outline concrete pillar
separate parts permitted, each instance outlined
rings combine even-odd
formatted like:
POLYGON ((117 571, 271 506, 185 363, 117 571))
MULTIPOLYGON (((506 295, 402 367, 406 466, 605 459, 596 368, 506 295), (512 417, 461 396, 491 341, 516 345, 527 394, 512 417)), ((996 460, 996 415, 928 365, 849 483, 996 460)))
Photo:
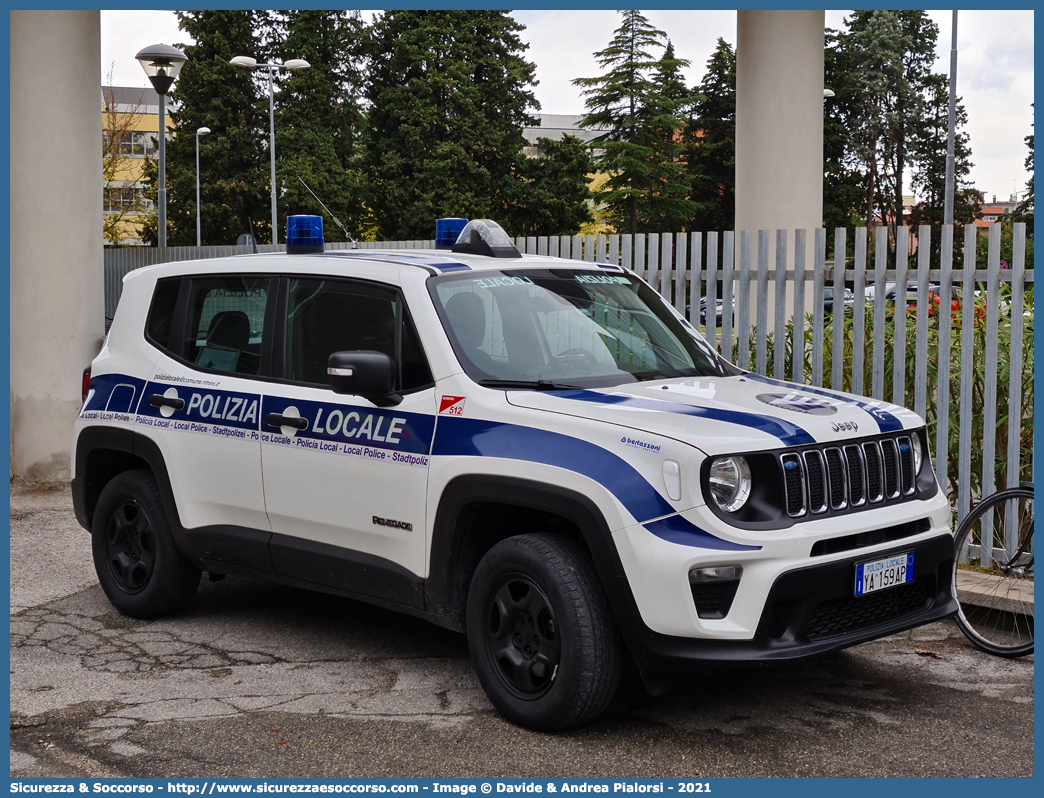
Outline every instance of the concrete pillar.
POLYGON ((100 64, 100 15, 95 11, 10 11, 11 149, 10 153, 11 289, 11 477, 28 483, 43 484, 69 481, 72 428, 80 406, 81 373, 99 351, 104 333, 100 64))
POLYGON ((738 11, 737 50, 736 163, 736 231, 770 229, 820 228, 822 221, 823 162, 824 11, 738 11))
MULTIPOLYGON (((736 254, 738 266, 740 251, 740 231, 750 231, 752 268, 758 263, 758 230, 769 230, 768 268, 775 268, 776 229, 788 230, 788 264, 793 269, 794 229, 808 229, 805 269, 812 269, 813 229, 822 227, 824 42, 825 13, 820 10, 765 10, 737 12, 736 184, 736 254)), ((757 284, 751 283, 751 325, 756 321, 757 284)), ((792 316, 793 283, 788 283, 784 300, 792 316)), ((768 308, 774 308, 777 300, 773 283, 768 286, 768 308)), ((768 330, 775 330, 774 310, 769 310, 768 330)))

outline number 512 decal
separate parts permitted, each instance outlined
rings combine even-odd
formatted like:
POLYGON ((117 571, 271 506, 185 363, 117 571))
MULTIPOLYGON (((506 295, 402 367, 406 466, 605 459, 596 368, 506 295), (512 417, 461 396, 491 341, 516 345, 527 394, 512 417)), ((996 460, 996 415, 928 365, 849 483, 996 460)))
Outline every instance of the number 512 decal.
POLYGON ((442 396, 440 402, 439 415, 463 416, 463 411, 465 403, 465 397, 457 396, 442 396))

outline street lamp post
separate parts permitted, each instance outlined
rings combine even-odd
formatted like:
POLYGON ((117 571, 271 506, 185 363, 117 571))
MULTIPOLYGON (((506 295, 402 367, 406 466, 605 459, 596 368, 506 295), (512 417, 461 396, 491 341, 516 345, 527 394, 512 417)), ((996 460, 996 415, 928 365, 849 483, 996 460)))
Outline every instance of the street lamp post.
POLYGON ((212 131, 207 127, 199 127, 196 132, 196 208, 197 212, 196 216, 197 248, 201 246, 201 223, 200 200, 200 178, 199 155, 199 140, 200 136, 208 134, 212 131))
POLYGON ((136 58, 142 66, 159 97, 159 126, 158 130, 159 144, 158 192, 158 246, 166 247, 166 196, 165 173, 165 97, 187 58, 181 50, 165 44, 156 44, 145 48, 137 53, 136 58))
POLYGON ((258 63, 254 58, 247 56, 236 56, 229 61, 233 65, 246 68, 267 68, 270 105, 270 148, 271 182, 272 245, 277 245, 278 239, 277 204, 275 158, 274 101, 274 74, 276 69, 297 70, 309 68, 310 64, 303 59, 291 59, 282 64, 266 63, 258 63))

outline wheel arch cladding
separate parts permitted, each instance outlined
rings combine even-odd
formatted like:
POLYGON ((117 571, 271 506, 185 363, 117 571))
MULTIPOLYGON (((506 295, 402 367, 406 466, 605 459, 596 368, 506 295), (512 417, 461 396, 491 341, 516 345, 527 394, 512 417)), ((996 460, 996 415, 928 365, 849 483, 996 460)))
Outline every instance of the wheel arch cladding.
POLYGON ((150 472, 158 488, 172 534, 179 549, 187 556, 193 556, 197 553, 182 525, 163 456, 157 444, 149 438, 131 430, 113 427, 88 427, 81 432, 76 442, 76 476, 72 484, 73 501, 77 519, 86 530, 91 531, 94 511, 101 492, 111 479, 127 471, 142 469, 150 472), (89 469, 99 463, 106 469, 97 475, 89 469))
POLYGON ((514 477, 472 474, 457 477, 447 485, 440 499, 433 530, 429 576, 425 586, 427 610, 455 619, 455 628, 464 631, 468 591, 474 571, 485 552, 502 540, 524 532, 549 531, 573 538, 587 550, 616 617, 629 616, 628 609, 637 610, 608 526, 594 502, 589 498, 569 489, 514 477), (511 522, 494 529, 483 529, 483 523, 499 514, 511 514, 511 522), (539 530, 526 525, 534 522, 542 524, 539 530))

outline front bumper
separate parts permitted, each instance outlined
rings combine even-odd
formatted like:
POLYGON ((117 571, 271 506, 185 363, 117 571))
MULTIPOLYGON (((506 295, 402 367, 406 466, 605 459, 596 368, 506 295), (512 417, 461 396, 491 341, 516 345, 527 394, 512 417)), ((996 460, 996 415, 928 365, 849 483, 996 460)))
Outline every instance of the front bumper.
POLYGON ((770 589, 753 640, 717 640, 680 637, 656 633, 645 627, 626 635, 631 652, 650 689, 684 680, 696 662, 710 660, 763 661, 795 659, 848 647, 955 615, 958 607, 951 590, 953 538, 947 533, 913 543, 898 543, 889 549, 786 571, 777 578, 770 589), (915 554, 913 582, 860 597, 853 596, 856 563, 913 550, 915 554))

